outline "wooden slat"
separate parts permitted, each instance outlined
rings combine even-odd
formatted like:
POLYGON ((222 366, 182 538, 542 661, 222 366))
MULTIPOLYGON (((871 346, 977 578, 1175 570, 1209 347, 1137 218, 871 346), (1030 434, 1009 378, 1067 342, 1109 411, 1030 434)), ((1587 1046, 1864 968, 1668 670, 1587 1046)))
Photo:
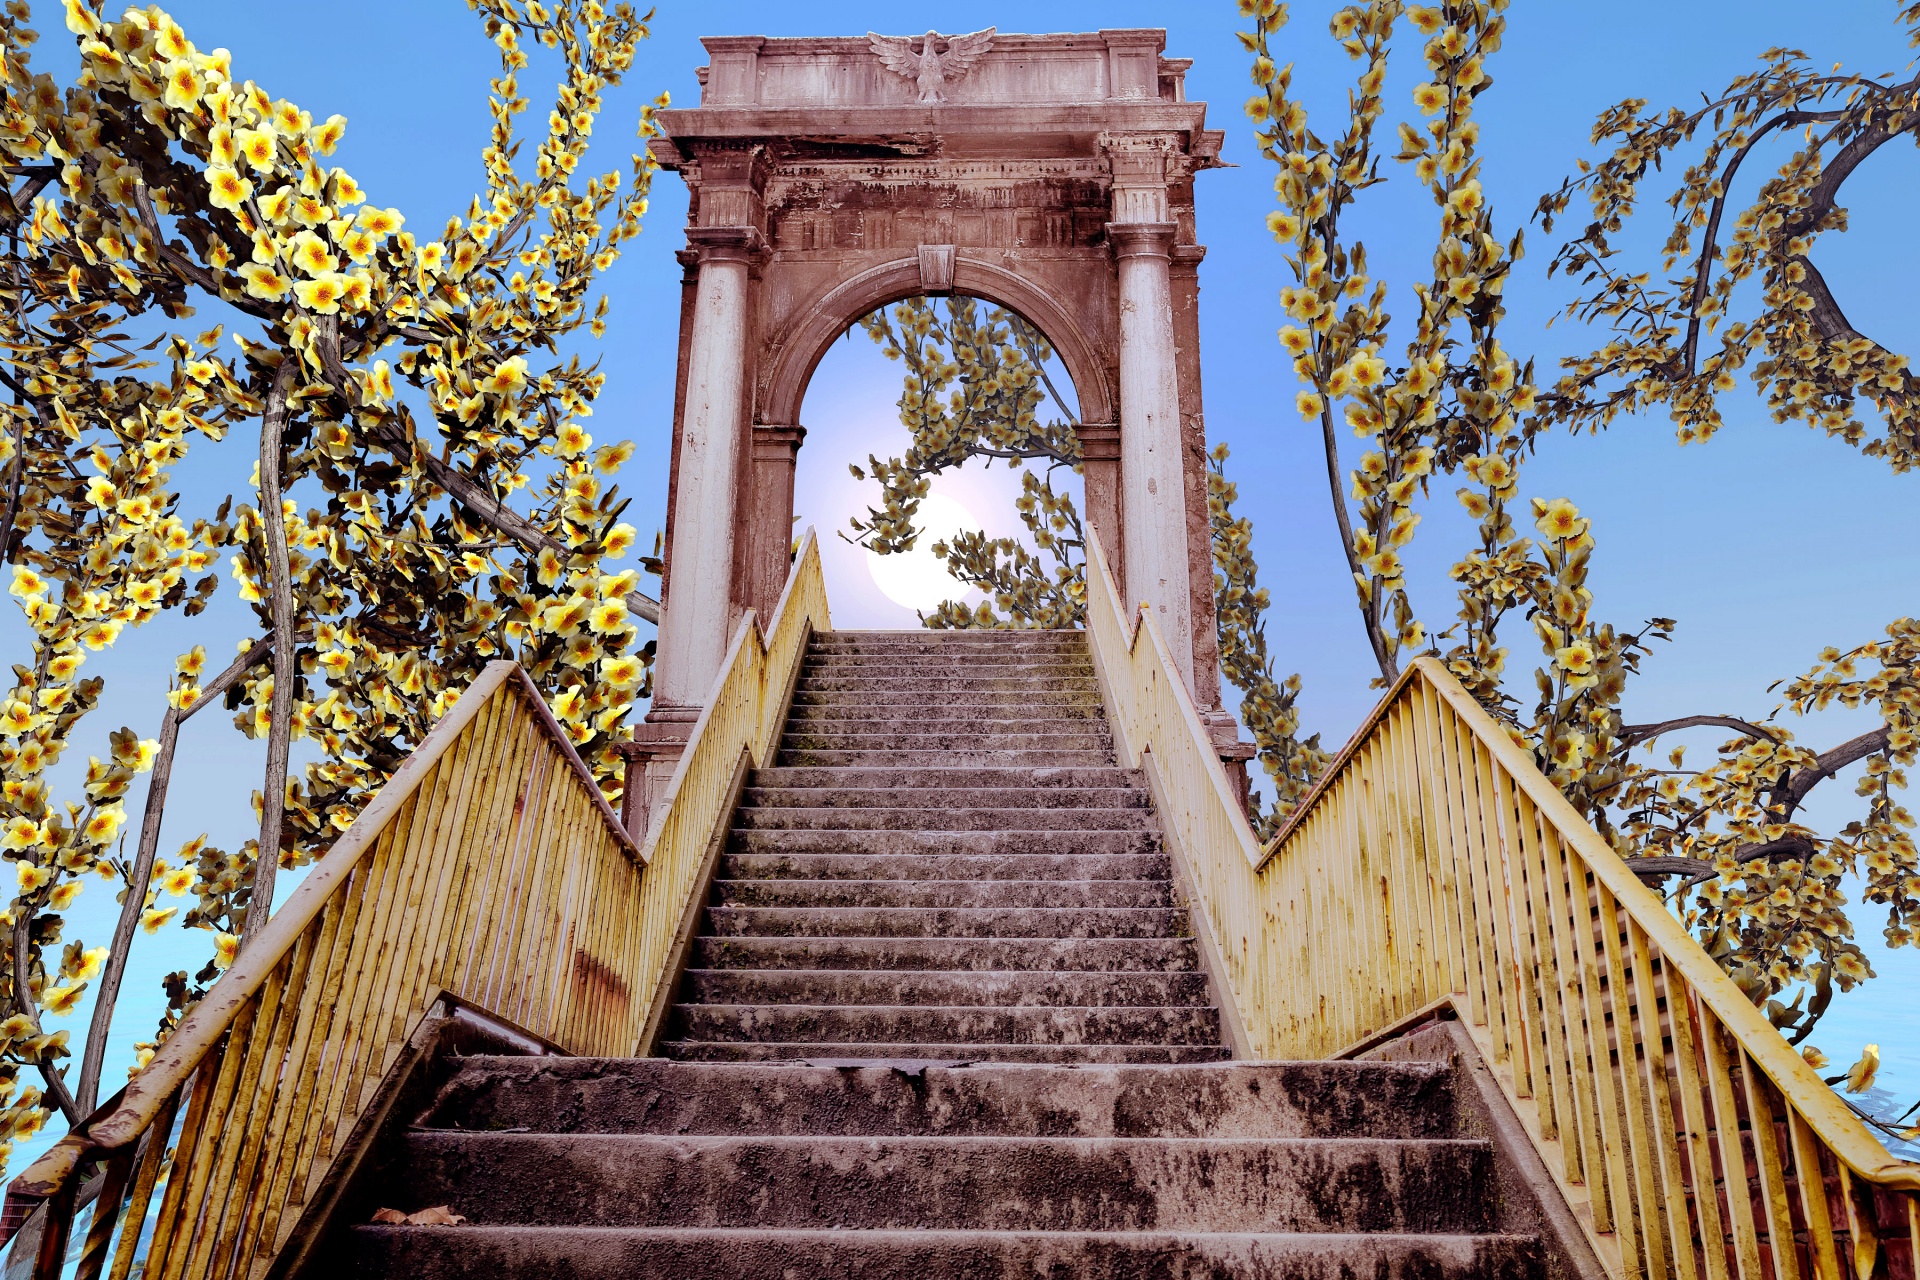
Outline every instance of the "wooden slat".
POLYGON ((1740 1130, 1737 1085, 1726 1045, 1726 1030, 1689 994, 1695 1005, 1699 1043, 1705 1063, 1705 1079, 1714 1112, 1714 1131, 1720 1164, 1726 1184, 1726 1204, 1730 1246, 1737 1280, 1763 1280, 1763 1270, 1746 1174, 1746 1156, 1740 1130))

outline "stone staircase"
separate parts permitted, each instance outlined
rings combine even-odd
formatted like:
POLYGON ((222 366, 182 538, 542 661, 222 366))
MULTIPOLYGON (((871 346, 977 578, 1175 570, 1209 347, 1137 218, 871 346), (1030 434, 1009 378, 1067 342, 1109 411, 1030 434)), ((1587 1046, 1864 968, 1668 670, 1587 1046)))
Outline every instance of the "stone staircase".
POLYGON ((812 641, 776 763, 750 779, 662 1052, 683 1061, 934 1057, 1040 1062, 1202 1062, 1227 1057, 1184 913, 1175 906, 1147 792, 1138 774, 1116 768, 1088 651, 1079 633, 920 633, 836 633, 812 641))
POLYGON ((1555 1273, 1538 1238, 1499 1205, 1496 1145, 1473 1133, 1445 1063, 1232 1063, 1140 775, 1116 769, 1084 640, 1078 634, 831 633, 812 642, 775 766, 751 776, 661 1046, 662 1058, 618 1060, 476 1056, 450 1063, 432 1100, 369 1161, 338 1230, 307 1275, 863 1279, 1288 1277, 1300 1280, 1539 1280, 1555 1273), (408 1211, 444 1204, 468 1220, 461 1226, 366 1225, 375 1204, 408 1211))

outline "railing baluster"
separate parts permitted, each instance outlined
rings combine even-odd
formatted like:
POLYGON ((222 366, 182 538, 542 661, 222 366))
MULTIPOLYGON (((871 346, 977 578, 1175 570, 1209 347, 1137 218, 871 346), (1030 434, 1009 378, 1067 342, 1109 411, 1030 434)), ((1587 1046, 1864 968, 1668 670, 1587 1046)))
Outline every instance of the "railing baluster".
POLYGON ((1755 1159, 1767 1224, 1768 1244, 1775 1280, 1800 1280, 1802 1273, 1786 1186, 1786 1176, 1770 1089, 1750 1057, 1743 1051, 1739 1057, 1755 1151, 1755 1159))
POLYGON ((152 1204, 152 1199, 162 1168, 166 1164, 173 1121, 178 1111, 182 1089, 189 1086, 183 1086, 174 1090, 162 1104, 151 1127, 139 1146, 139 1161, 130 1196, 120 1223, 120 1232, 109 1280, 128 1280, 152 1204))
POLYGON ((1697 1005, 1697 997, 1691 997, 1699 1013, 1697 1038, 1705 1063, 1706 1084, 1712 1101, 1714 1130, 1725 1192, 1729 1240, 1737 1280, 1764 1280, 1747 1171, 1746 1150, 1742 1140, 1735 1079, 1726 1046, 1727 1032, 1711 1012, 1697 1005))
POLYGON ((1820 1144, 1804 1118, 1788 1099, 1786 1111, 1800 1204, 1807 1230, 1810 1263, 1815 1280, 1842 1280, 1842 1272, 1834 1237, 1826 1185, 1820 1157, 1820 1144))
POLYGON ((1679 1113, 1687 1189, 1699 1228, 1700 1250, 1707 1280, 1729 1280, 1724 1229, 1706 1113, 1707 1090, 1701 1078, 1694 1009, 1684 985, 1677 982, 1672 967, 1662 963, 1660 976, 1671 1035, 1674 1085, 1679 1094, 1679 1113))
POLYGON ((1606 957, 1608 946, 1601 903, 1609 891, 1580 868, 1569 889, 1574 895, 1572 940, 1580 972, 1593 1073, 1595 1119, 1604 1166, 1605 1194, 1595 1185, 1591 1206, 1597 1231, 1612 1232, 1624 1276, 1641 1276, 1645 1271, 1639 1240, 1633 1228, 1636 1214, 1623 1121, 1625 1102, 1621 1096, 1620 1075, 1631 1070, 1631 1046, 1624 1036, 1618 988, 1613 985, 1606 957))
POLYGON ((1647 1140, 1650 1144, 1650 1159, 1665 1212, 1668 1238, 1677 1275, 1691 1279, 1698 1274, 1686 1185, 1682 1175, 1678 1123, 1671 1095, 1666 1044, 1654 956, 1644 931, 1630 917, 1626 922, 1632 962, 1649 1120, 1647 1140))

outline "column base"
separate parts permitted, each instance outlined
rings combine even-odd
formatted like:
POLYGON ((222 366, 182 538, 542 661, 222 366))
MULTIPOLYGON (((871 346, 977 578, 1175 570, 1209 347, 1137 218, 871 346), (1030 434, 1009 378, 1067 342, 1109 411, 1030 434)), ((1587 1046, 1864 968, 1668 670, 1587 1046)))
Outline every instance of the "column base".
POLYGON ((626 762, 621 810, 622 822, 636 843, 642 843, 688 743, 702 708, 657 704, 649 710, 643 722, 634 726, 633 740, 615 746, 626 762))
POLYGON ((1251 780, 1248 763, 1257 753, 1257 747, 1252 743, 1240 741, 1240 729, 1236 720, 1222 708, 1203 709, 1199 715, 1208 732, 1214 748, 1235 788, 1243 813, 1250 815, 1251 780))

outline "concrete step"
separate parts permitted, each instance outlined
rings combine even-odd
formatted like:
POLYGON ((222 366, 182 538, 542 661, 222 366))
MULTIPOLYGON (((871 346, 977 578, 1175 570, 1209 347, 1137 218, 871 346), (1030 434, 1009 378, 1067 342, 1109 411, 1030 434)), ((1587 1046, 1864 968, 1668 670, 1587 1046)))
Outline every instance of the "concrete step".
POLYGON ((1154 1045, 920 1044, 725 1042, 672 1041, 661 1044, 661 1052, 671 1060, 697 1062, 805 1062, 817 1065, 856 1066, 867 1062, 1033 1064, 1146 1064, 1185 1065, 1225 1062, 1231 1051, 1220 1045, 1154 1045))
POLYGON ((1109 750, 1111 739, 1101 730, 1091 729, 1050 732, 1000 733, 974 732, 964 729, 947 730, 930 721, 909 732, 889 730, 861 731, 853 728, 824 730, 814 727, 784 731, 779 745, 782 752, 809 751, 888 751, 909 752, 1098 751, 1109 750))
POLYGON ((902 855, 874 854, 726 854, 718 868, 718 876, 731 881, 791 879, 806 880, 966 880, 970 881, 1167 880, 1171 865, 1165 854, 1099 855, 992 854, 902 855))
POLYGON ((672 1012, 672 1039, 715 1042, 844 1043, 951 1043, 1075 1045, 1218 1045, 1220 1035, 1217 1009, 1201 1006, 1113 1006, 1107 1007, 981 1006, 970 1003, 959 1005, 734 1005, 682 1003, 672 1012))
POLYGON ((1094 907, 1109 908, 1162 907, 1174 906, 1169 885, 1163 880, 1016 881, 1012 880, 784 880, 715 881, 712 899, 713 905, 745 907, 907 907, 930 908, 1094 907))
POLYGON ((936 788, 836 786, 792 787, 759 785, 757 778, 742 791, 743 806, 777 808, 944 809, 1147 809, 1152 801, 1145 787, 1034 788, 951 785, 936 788))
POLYGON ((952 673, 958 668, 969 674, 1021 674, 1047 672, 1093 676, 1096 668, 1087 652, 1033 650, 1016 654, 982 650, 967 654, 853 653, 810 653, 805 665, 808 672, 818 674, 839 674, 952 673))
POLYGON ((1178 937, 1188 924, 1183 911, 1171 909, 1114 908, 1045 909, 1041 908, 759 908, 714 906, 705 911, 708 935, 726 936, 791 937, 1110 938, 1178 937))
POLYGON ((1042 1276, 1091 1280, 1200 1279, 1282 1280, 1539 1280, 1545 1273, 1537 1242, 1529 1237, 1490 1235, 1344 1235, 1160 1232, 1085 1233, 1047 1232, 775 1230, 755 1229, 361 1226, 351 1239, 353 1274, 408 1276, 427 1280, 484 1276, 512 1280, 746 1280, 845 1280, 1028 1280, 1042 1276))
POLYGON ((795 750, 782 748, 775 759, 780 766, 797 768, 876 767, 894 766, 956 769, 1034 766, 1057 767, 1095 767, 1113 765, 1114 757, 1112 751, 1091 749, 1019 750, 980 749, 976 750, 795 750))
POLYGON ((1104 713, 1096 690, 1058 691, 1004 690, 945 690, 937 692, 858 690, 797 690, 789 709, 790 714, 817 710, 849 709, 896 714, 937 714, 945 712, 1001 711, 1013 714, 1027 708, 1047 714, 1079 712, 1100 716, 1104 713))
POLYGON ((930 697, 944 692, 967 691, 1020 693, 1046 691, 1098 695, 1098 684, 1090 672, 1069 670, 1060 672, 1007 670, 1004 674, 988 669, 977 675, 968 671, 965 663, 943 664, 919 672, 894 670, 887 674, 861 672, 833 673, 804 668, 795 688, 805 692, 852 691, 880 693, 917 692, 930 697))
POLYGON ((993 652, 1004 652, 1049 647, 1086 652, 1086 633, 1076 630, 1018 629, 1008 628, 991 630, 944 630, 922 629, 898 631, 853 630, 816 633, 809 641, 808 653, 882 651, 950 652, 977 648, 993 652))
POLYGON ((1154 814, 1144 808, 884 808, 743 806, 734 813, 733 830, 821 830, 854 831, 883 830, 957 832, 980 831, 1144 831, 1156 829, 1154 814))
POLYGON ((992 1136, 1002 1134, 1061 1137, 1356 1137, 1423 1138, 1452 1136, 1454 1113, 1451 1072, 1436 1064, 1331 1062, 1221 1063, 1179 1068, 1089 1065, 1065 1072, 1032 1065, 810 1067, 788 1064, 678 1064, 659 1059, 480 1057, 464 1058, 423 1122, 424 1127, 543 1133, 650 1133, 688 1135, 992 1136))
POLYGON ((394 1181, 425 1205, 446 1204, 475 1224, 813 1228, 921 1230, 1479 1232, 1489 1224, 1484 1186, 1493 1175, 1490 1144, 1473 1140, 724 1136, 601 1134, 556 1135, 413 1131, 405 1142, 394 1181))
POLYGON ((1143 829, 951 831, 888 829, 852 830, 734 828, 729 835, 728 851, 740 853, 919 854, 975 854, 990 855, 1049 854, 1144 854, 1161 852, 1158 832, 1143 829))
POLYGON ((863 702, 800 705, 791 709, 787 722, 788 729, 842 725, 908 725, 925 723, 935 716, 943 727, 985 728, 994 731, 1020 732, 1023 725, 1034 724, 1057 725, 1063 722, 1074 725, 1104 721, 1099 706, 1084 701, 1027 706, 1013 698, 1004 703, 905 707, 863 702))
POLYGON ((1035 732, 1049 734, 1106 733, 1105 720, 1085 707, 1033 708, 1020 706, 895 708, 852 706, 801 708, 787 718, 782 734, 911 734, 931 731, 944 734, 1022 735, 1035 732))
POLYGON ((952 769, 886 767, 815 769, 773 767, 754 771, 749 780, 752 785, 774 788, 852 787, 869 789, 967 787, 1032 791, 1044 789, 1101 789, 1145 787, 1144 775, 1137 771, 1114 768, 1049 768, 1043 767, 952 769))
POLYGON ((720 969, 687 971, 680 998, 689 1004, 736 1005, 959 1006, 1067 1008, 1207 1006, 1209 999, 1207 979, 1203 973, 980 971, 940 972, 867 970, 771 970, 720 969))
POLYGON ((1199 966, 1197 944, 1192 938, 1044 938, 854 937, 845 938, 705 936, 697 938, 690 954, 693 967, 705 969, 733 969, 981 971, 1036 970, 1052 972, 1191 972, 1199 966))

